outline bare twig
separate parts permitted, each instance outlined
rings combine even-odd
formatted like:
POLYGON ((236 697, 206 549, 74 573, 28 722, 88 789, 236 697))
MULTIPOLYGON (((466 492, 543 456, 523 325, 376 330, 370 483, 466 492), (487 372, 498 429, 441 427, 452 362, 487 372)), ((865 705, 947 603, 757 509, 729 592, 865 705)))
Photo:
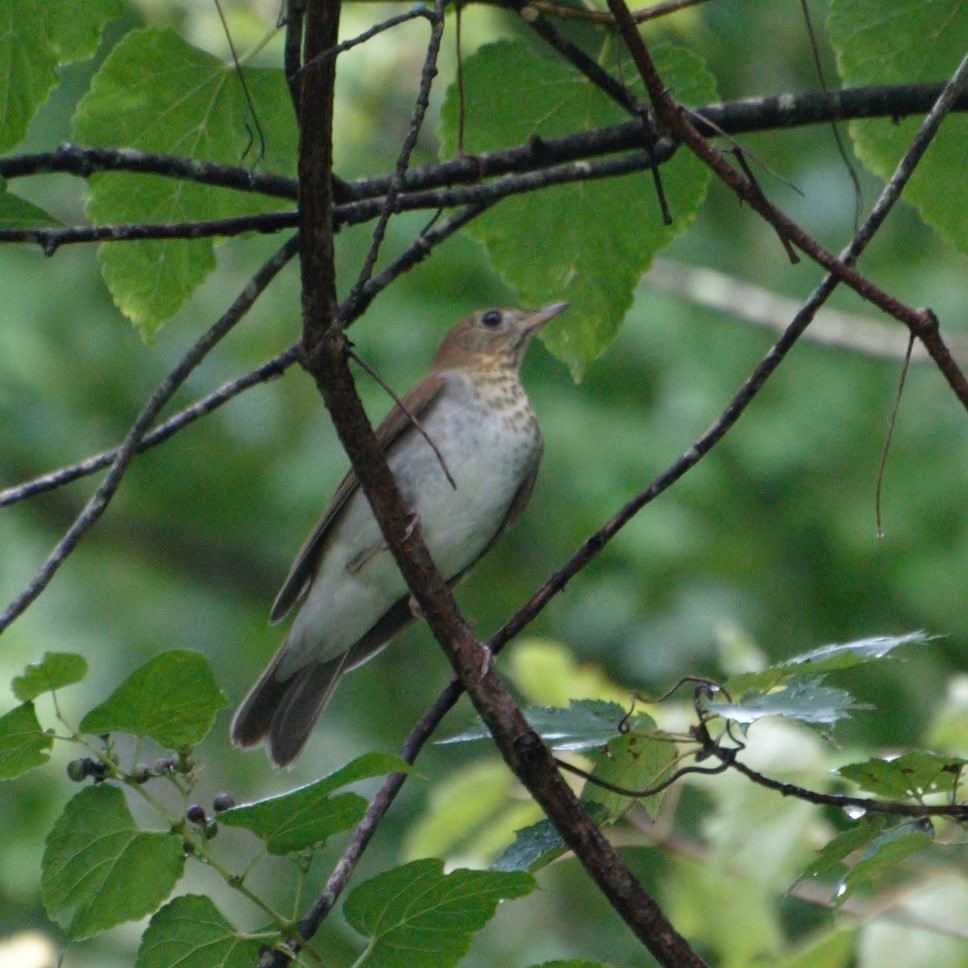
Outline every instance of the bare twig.
MULTIPOLYGON (((249 388, 280 376, 298 358, 297 347, 293 345, 259 367, 225 384, 177 413, 145 435, 135 451, 139 454, 161 443, 198 418, 208 414, 249 388)), ((84 460, 0 491, 0 507, 11 505, 27 498, 59 488, 102 469, 115 461, 119 451, 118 447, 90 456, 84 460)))
MULTIPOLYGON (((937 320, 930 311, 911 308, 881 289, 826 249, 771 203, 744 174, 728 164, 721 154, 704 138, 681 112, 665 86, 623 0, 608 0, 608 4, 622 33, 623 38, 650 96, 660 124, 688 147, 782 236, 860 295, 903 323, 922 341, 962 404, 968 410, 968 381, 958 367, 941 337, 937 320)), ((936 126, 924 142, 922 128, 907 154, 915 165, 926 146, 968 80, 968 57, 967 55, 929 117, 936 126)))
POLYGON ((429 103, 431 88, 437 73, 437 61, 444 29, 446 0, 435 0, 433 13, 428 15, 431 25, 430 37, 427 47, 416 101, 406 135, 397 159, 394 173, 383 201, 377 224, 373 231, 370 245, 357 279, 344 304, 349 313, 360 299, 363 289, 372 276, 390 217, 394 211, 394 204, 410 162, 410 158, 417 141, 429 103))
POLYGON ((220 319, 202 336, 161 383, 142 410, 121 446, 117 450, 110 470, 95 493, 57 544, 25 590, 11 602, 0 617, 0 632, 10 625, 44 590, 56 572, 84 536, 106 510, 145 434, 159 412, 192 371, 247 312, 275 276, 297 251, 296 239, 290 239, 259 271, 220 319))

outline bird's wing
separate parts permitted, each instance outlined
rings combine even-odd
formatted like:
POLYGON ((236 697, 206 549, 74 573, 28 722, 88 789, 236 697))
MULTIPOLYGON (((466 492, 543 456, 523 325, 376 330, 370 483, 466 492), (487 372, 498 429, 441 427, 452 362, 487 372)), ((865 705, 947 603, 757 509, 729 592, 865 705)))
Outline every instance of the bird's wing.
MULTIPOLYGON (((340 483, 321 519, 300 550, 291 569, 276 598, 270 614, 270 623, 274 624, 281 620, 301 598, 317 571, 320 560, 325 550, 329 533, 360 486, 355 474, 351 469, 340 483)), ((405 410, 398 405, 393 408, 376 430, 376 436, 385 454, 408 428, 412 426, 411 416, 421 422, 444 389, 446 381, 440 374, 432 374, 413 387, 402 399, 405 410)))

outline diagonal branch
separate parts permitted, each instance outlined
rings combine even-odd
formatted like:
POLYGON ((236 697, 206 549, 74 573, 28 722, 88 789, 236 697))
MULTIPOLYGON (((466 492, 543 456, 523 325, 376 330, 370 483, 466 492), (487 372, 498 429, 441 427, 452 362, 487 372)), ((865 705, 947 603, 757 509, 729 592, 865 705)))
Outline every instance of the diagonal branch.
MULTIPOLYGON (((503 627, 484 644, 495 655, 539 614, 561 590, 588 564, 635 515, 694 467, 731 429, 836 288, 838 280, 829 274, 808 298, 784 332, 710 428, 684 454, 625 505, 605 525, 587 539, 503 627)), ((340 895, 380 822, 406 780, 405 774, 390 775, 372 801, 316 903, 303 921, 314 932, 340 895)), ((898 198, 915 165, 939 127, 948 102, 945 89, 863 225, 839 257, 846 263, 858 258, 898 198)), ((464 691, 461 683, 452 682, 447 685, 411 733, 400 753, 410 764, 464 691)))
MULTIPOLYGON (((680 109, 664 84, 623 0, 607 0, 623 38, 649 94, 660 125, 685 145, 773 227, 784 241, 793 244, 860 295, 903 323, 921 340, 963 405, 968 409, 968 381, 958 367, 941 337, 937 320, 929 310, 914 309, 885 292, 830 252, 766 199, 765 195, 745 173, 732 167, 725 159, 696 129, 680 109)), ((938 119, 939 125, 968 79, 968 56, 945 90, 945 104, 938 119)))
POLYGON ((241 320, 264 290, 297 250, 296 239, 290 239, 259 271, 220 319, 199 339, 155 391, 136 419, 123 443, 115 453, 111 469, 95 493, 57 544, 25 590, 10 603, 0 617, 0 632, 7 628, 44 590, 56 572, 84 536, 103 514, 117 490, 150 425, 177 389, 217 343, 241 320))

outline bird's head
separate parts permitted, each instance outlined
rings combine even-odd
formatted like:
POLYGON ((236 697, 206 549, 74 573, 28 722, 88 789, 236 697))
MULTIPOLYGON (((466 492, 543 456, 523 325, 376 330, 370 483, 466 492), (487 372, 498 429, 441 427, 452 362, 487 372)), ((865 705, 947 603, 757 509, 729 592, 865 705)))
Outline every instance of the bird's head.
POLYGON ((465 366, 492 365, 518 367, 533 336, 540 328, 568 307, 568 302, 557 302, 539 310, 531 310, 509 307, 489 307, 474 312, 453 326, 443 339, 434 358, 433 369, 439 371, 465 366))

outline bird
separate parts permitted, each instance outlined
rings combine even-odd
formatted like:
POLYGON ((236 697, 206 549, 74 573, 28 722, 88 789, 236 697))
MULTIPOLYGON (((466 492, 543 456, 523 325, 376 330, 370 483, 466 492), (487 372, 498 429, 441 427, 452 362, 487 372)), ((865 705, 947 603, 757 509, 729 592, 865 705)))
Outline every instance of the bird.
MULTIPOLYGON (((544 445, 537 419, 520 379, 520 365, 535 333, 569 306, 567 302, 556 302, 536 311, 504 306, 481 309, 460 320, 446 333, 434 356, 429 374, 410 389, 377 428, 376 434, 403 499, 439 571, 453 588, 522 512, 531 495, 544 445)), ((303 545, 271 608, 270 625, 295 612, 292 624, 272 660, 239 707, 231 724, 231 739, 237 747, 264 745, 274 766, 289 766, 300 755, 341 677, 374 656, 420 615, 352 470, 342 480, 318 524, 303 545)))

